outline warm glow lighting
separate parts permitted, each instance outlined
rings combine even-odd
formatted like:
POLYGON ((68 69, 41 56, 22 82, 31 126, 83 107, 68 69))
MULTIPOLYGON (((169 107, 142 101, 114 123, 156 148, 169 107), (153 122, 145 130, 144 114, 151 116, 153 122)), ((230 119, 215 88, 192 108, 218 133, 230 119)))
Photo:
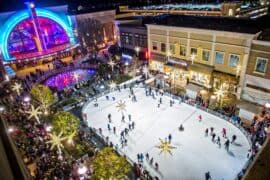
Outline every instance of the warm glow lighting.
POLYGON ((87 168, 84 166, 80 167, 78 169, 78 174, 81 175, 85 174, 87 172, 87 168))
POLYGON ((265 106, 266 108, 270 108, 270 103, 266 103, 265 106))
POLYGON ((9 129, 8 127, 8 132, 11 133, 14 131, 14 128, 10 127, 9 129))
POLYGON ((0 113, 4 111, 5 109, 5 107, 1 105, 0 106, 0 113))
POLYGON ((46 126, 45 130, 48 132, 51 132, 52 128, 52 127, 53 126, 50 125, 46 126))
POLYGON ((23 102, 28 102, 32 99, 28 96, 27 96, 26 97, 25 96, 23 100, 25 101, 23 102))

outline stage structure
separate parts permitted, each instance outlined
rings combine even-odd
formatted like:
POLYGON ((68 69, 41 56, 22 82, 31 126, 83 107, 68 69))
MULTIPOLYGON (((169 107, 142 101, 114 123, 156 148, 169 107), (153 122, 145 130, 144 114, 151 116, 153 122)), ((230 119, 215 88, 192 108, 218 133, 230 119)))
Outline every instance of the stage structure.
POLYGON ((0 47, 2 52, 3 60, 4 64, 18 63, 26 61, 35 60, 51 57, 58 54, 72 49, 77 46, 73 31, 71 18, 67 14, 67 6, 63 6, 49 7, 45 9, 36 8, 34 3, 30 2, 26 2, 27 9, 21 11, 1 13, 0 17, 0 47))

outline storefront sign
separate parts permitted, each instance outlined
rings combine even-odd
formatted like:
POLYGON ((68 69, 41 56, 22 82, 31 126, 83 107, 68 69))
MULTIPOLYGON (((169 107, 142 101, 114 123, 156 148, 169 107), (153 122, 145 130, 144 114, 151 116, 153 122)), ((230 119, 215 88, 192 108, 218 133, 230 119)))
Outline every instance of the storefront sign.
POLYGON ((187 62, 181 60, 177 60, 172 58, 169 58, 168 61, 169 63, 181 65, 186 67, 188 65, 187 62))

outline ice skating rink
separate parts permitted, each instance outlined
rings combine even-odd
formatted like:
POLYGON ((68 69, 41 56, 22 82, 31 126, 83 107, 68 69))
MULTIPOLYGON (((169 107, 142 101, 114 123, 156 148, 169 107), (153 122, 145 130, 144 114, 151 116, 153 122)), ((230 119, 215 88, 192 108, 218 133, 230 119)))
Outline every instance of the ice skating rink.
POLYGON ((89 126, 97 129, 102 127, 102 134, 109 137, 109 139, 114 145, 118 144, 120 150, 136 163, 137 161, 137 153, 149 153, 150 159, 152 156, 155 162, 159 163, 159 171, 155 171, 153 166, 150 165, 148 161, 144 160, 143 166, 153 175, 157 176, 161 179, 172 180, 204 180, 205 176, 205 172, 209 171, 213 180, 233 180, 243 167, 247 160, 247 154, 250 147, 247 139, 241 131, 228 122, 213 115, 183 103, 180 105, 178 101, 170 108, 170 97, 166 96, 162 97, 163 102, 158 109, 159 96, 154 99, 150 96, 146 96, 144 88, 134 88, 134 92, 137 98, 137 102, 133 102, 129 96, 130 91, 128 88, 120 92, 116 91, 108 94, 110 100, 106 100, 105 95, 97 99, 98 107, 94 107, 94 102, 90 102, 85 108, 83 112, 87 114, 87 120, 89 126), (129 132, 127 138, 128 142, 126 147, 121 148, 120 137, 120 133, 124 128, 128 128, 128 113, 132 116, 131 121, 135 121, 135 129, 129 132), (171 145, 177 148, 171 150, 172 154, 160 151, 157 147, 160 143, 160 139, 164 140, 169 134, 173 135, 171 145), (237 135, 236 143, 230 145, 230 150, 227 152, 224 148, 225 139, 222 136, 221 132, 224 127, 227 129, 227 135, 230 140, 233 134, 237 135), (216 144, 211 141, 211 136, 205 137, 205 128, 214 127, 214 131, 221 139, 221 148, 216 144), (116 107, 118 100, 122 100, 126 102, 125 123, 121 121, 121 114, 116 107), (107 115, 111 112, 112 120, 111 127, 116 126, 116 134, 108 130, 107 125, 109 123, 107 115), (184 131, 180 132, 177 127, 182 123, 184 127, 184 131), (198 115, 202 115, 202 122, 198 121, 198 115), (111 100, 113 96, 117 99, 115 101, 111 100))

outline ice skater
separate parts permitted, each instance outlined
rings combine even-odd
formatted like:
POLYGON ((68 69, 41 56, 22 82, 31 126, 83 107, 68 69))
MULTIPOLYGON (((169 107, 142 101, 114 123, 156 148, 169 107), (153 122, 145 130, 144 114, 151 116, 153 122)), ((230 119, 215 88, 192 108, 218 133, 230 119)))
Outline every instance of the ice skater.
POLYGON ((149 159, 149 154, 147 152, 146 155, 145 154, 146 157, 147 162, 149 159))
POLYGON ((222 137, 226 138, 226 129, 224 127, 222 130, 222 137))
POLYGON ((207 138, 208 134, 208 130, 209 131, 207 127, 205 131, 205 135, 207 138))
POLYGON ((220 149, 221 146, 220 137, 218 135, 216 143, 217 143, 220 149))
POLYGON ((128 118, 130 122, 131 120, 131 115, 129 113, 128 118))
POLYGON ((108 130, 110 131, 111 129, 109 122, 107 125, 108 130))
POLYGON ((111 114, 109 112, 108 117, 109 123, 111 123, 111 114))
POLYGON ((213 127, 210 127, 210 133, 212 136, 214 129, 213 127))
POLYGON ((133 120, 131 125, 132 127, 133 130, 135 127, 135 122, 133 120))
POLYGON ((155 166, 155 170, 158 171, 159 167, 158 163, 156 161, 155 166))
POLYGON ((212 135, 212 142, 215 142, 215 138, 216 134, 214 132, 212 135))
POLYGON ((153 157, 152 157, 149 162, 150 165, 154 164, 153 163, 153 157))
POLYGON ((160 108, 160 104, 159 102, 157 107, 160 108))
POLYGON ((116 134, 116 127, 114 125, 113 129, 113 133, 116 134))
POLYGON ((205 180, 211 180, 211 176, 209 171, 205 173, 205 180))
POLYGON ((229 148, 230 142, 228 138, 224 144, 225 146, 225 150, 228 151, 229 151, 229 148))
POLYGON ((231 143, 232 145, 235 141, 237 137, 238 136, 234 135, 233 134, 231 143))
POLYGON ((170 133, 168 136, 169 143, 171 143, 172 137, 172 135, 170 133))
POLYGON ((200 123, 202 120, 202 116, 200 115, 198 117, 200 123))
POLYGON ((120 121, 125 122, 125 117, 122 113, 122 120, 120 121))
POLYGON ((159 103, 160 104, 162 104, 162 98, 160 96, 159 103))
POLYGON ((179 131, 184 131, 184 128, 182 124, 180 124, 179 129, 179 131))

